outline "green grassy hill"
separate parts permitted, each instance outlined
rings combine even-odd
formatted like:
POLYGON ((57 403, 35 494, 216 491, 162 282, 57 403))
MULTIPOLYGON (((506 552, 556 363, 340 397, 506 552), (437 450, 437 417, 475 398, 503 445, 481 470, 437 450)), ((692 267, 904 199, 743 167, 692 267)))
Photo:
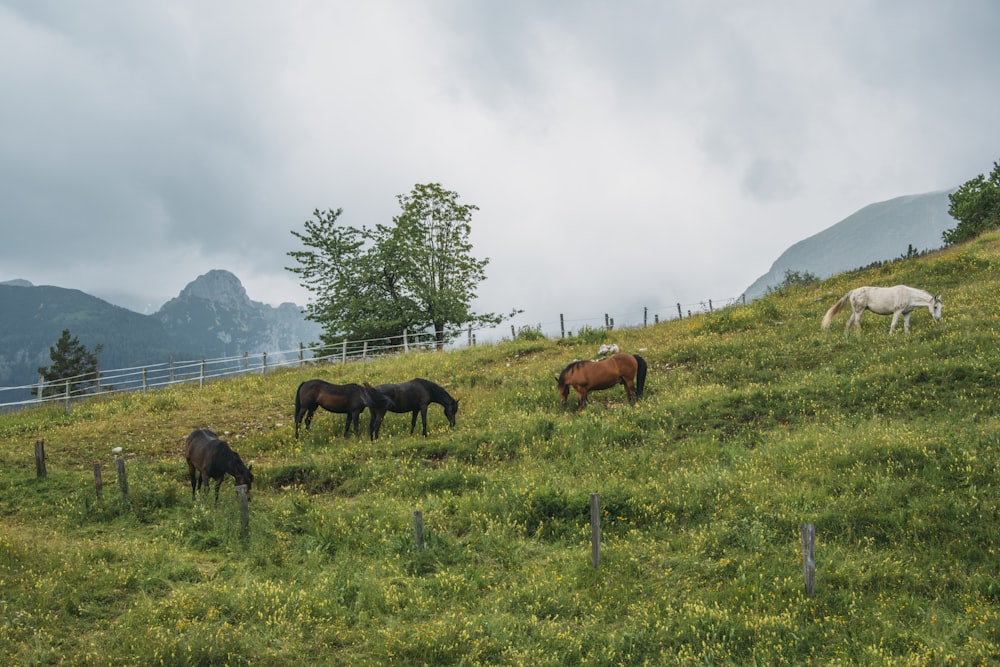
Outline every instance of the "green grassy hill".
POLYGON ((584 333, 583 339, 518 341, 443 353, 417 353, 360 364, 287 370, 209 384, 88 400, 65 415, 60 405, 0 416, 0 660, 5 664, 326 664, 607 665, 634 664, 858 664, 885 665, 990 664, 1000 660, 1000 421, 996 411, 1000 377, 1000 234, 990 234, 964 246, 768 296, 751 304, 638 330, 584 333), (399 382, 417 375, 442 383, 461 403, 457 428, 449 430, 439 405, 430 409, 430 437, 410 436, 408 416, 387 414, 380 441, 342 437, 343 416, 319 413, 310 432, 293 439, 292 398, 299 381, 318 376, 333 382, 399 382), (229 477, 218 504, 192 499, 181 454, 184 435, 198 427, 215 428, 255 467, 248 537, 239 537, 239 508, 229 477), (913 314, 911 335, 888 335, 889 318, 866 314, 861 337, 845 338, 843 312, 827 332, 818 325, 828 306, 854 286, 907 283, 943 295, 945 317, 936 325, 924 309, 913 314), (613 342, 649 361, 646 397, 628 406, 621 387, 596 393, 581 414, 560 407, 553 377, 572 359, 595 357, 600 342, 613 342), (799 526, 816 525, 816 595, 804 595, 799 526), (603 514, 601 565, 591 567, 589 494, 599 492, 603 514), (127 462, 128 496, 116 487, 112 448, 120 446, 127 462), (44 438, 48 476, 36 478, 33 442, 44 438), (414 548, 413 511, 422 512, 426 548, 414 548), (103 503, 97 502, 92 471, 100 463, 105 483, 103 503))

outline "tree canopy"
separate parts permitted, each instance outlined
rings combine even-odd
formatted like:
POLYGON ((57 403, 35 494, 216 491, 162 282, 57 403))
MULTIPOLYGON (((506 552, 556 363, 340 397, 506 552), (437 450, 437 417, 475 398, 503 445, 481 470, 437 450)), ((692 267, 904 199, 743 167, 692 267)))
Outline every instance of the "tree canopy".
POLYGON ((949 214, 959 222, 957 226, 943 233, 943 241, 948 245, 971 239, 986 231, 1000 227, 1000 162, 995 162, 994 167, 988 178, 982 174, 966 182, 949 196, 950 203, 949 214))
POLYGON ((304 231, 291 230, 307 249, 288 253, 299 265, 285 268, 299 276, 303 284, 315 297, 307 307, 307 318, 323 325, 322 344, 329 346, 344 340, 360 340, 402 335, 403 331, 433 331, 439 347, 466 324, 495 325, 505 319, 493 313, 477 314, 470 309, 479 283, 485 279, 485 268, 489 260, 474 257, 470 240, 471 219, 478 206, 460 203, 458 194, 435 183, 415 185, 410 194, 397 196, 402 211, 390 223, 358 228, 340 224, 342 209, 314 210, 313 218, 304 222, 304 231))
MULTIPOLYGON (((75 393, 96 384, 98 371, 97 355, 103 349, 99 343, 93 351, 88 350, 75 336, 71 336, 69 329, 64 329, 55 346, 50 347, 50 358, 52 363, 49 367, 38 367, 38 373, 48 381, 59 380, 67 380, 70 384, 70 392, 75 393)), ((65 385, 44 385, 43 396, 57 395, 65 392, 65 385)), ((37 394, 37 388, 32 392, 37 394)))

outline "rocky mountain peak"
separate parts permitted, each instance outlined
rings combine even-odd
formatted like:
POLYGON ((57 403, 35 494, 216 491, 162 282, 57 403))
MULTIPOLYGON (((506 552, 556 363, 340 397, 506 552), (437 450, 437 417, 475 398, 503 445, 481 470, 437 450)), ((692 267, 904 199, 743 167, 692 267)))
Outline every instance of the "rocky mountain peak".
POLYGON ((231 307, 245 306, 250 304, 250 300, 242 283, 234 274, 225 270, 211 270, 189 283, 181 292, 177 298, 183 300, 187 298, 197 298, 216 303, 220 305, 231 307))

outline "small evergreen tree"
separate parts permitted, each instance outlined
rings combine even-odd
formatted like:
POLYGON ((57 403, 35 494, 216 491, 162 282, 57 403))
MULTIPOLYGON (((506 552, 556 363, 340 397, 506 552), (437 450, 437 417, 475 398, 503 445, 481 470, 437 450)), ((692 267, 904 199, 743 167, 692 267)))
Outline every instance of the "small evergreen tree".
MULTIPOLYGON (((38 367, 38 373, 47 381, 63 380, 69 382, 71 394, 84 391, 97 383, 98 369, 97 356, 103 348, 99 343, 92 352, 81 344, 76 336, 71 336, 69 329, 64 329, 55 346, 50 348, 51 365, 47 367, 38 367)), ((43 388, 43 396, 59 395, 65 392, 65 382, 50 385, 46 384, 43 388)), ((38 389, 34 388, 32 393, 37 395, 38 389)))

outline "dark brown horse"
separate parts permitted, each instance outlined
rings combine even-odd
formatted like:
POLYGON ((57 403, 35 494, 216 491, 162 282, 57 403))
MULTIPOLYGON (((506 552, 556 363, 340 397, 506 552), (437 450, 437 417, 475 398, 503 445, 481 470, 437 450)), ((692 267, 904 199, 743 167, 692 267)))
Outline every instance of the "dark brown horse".
POLYGON ((309 430, 313 415, 319 407, 334 413, 341 413, 346 415, 344 435, 348 436, 353 422, 355 435, 359 434, 359 415, 365 408, 382 407, 388 406, 391 402, 389 398, 372 389, 366 382, 364 386, 353 383, 341 385, 332 384, 320 379, 313 379, 302 382, 297 389, 295 399, 295 437, 298 438, 299 424, 304 420, 306 430, 309 430))
POLYGON ((378 438, 381 425, 387 410, 397 413, 411 412, 411 436, 414 432, 418 411, 422 419, 423 435, 427 437, 427 410, 430 403, 438 403, 444 407, 444 413, 451 427, 455 426, 458 409, 458 400, 454 399, 445 389, 433 382, 419 377, 405 383, 376 385, 373 389, 391 399, 391 404, 381 407, 372 407, 369 425, 369 433, 372 440, 378 438))
POLYGON ((576 361, 569 364, 557 378, 557 384, 563 406, 566 405, 570 387, 574 388, 578 395, 578 410, 582 410, 586 403, 589 391, 607 389, 624 383, 627 400, 632 403, 643 395, 647 365, 644 359, 638 355, 620 353, 599 361, 576 361))
POLYGON ((252 471, 243 462, 239 454, 232 450, 229 445, 209 429, 197 429, 187 436, 184 454, 187 461, 192 489, 192 497, 196 498, 196 489, 203 487, 207 493, 211 480, 216 480, 215 491, 215 502, 218 503, 219 489, 226 474, 232 475, 237 486, 246 484, 248 499, 253 480, 252 471), (196 479, 196 469, 198 474, 196 479))

